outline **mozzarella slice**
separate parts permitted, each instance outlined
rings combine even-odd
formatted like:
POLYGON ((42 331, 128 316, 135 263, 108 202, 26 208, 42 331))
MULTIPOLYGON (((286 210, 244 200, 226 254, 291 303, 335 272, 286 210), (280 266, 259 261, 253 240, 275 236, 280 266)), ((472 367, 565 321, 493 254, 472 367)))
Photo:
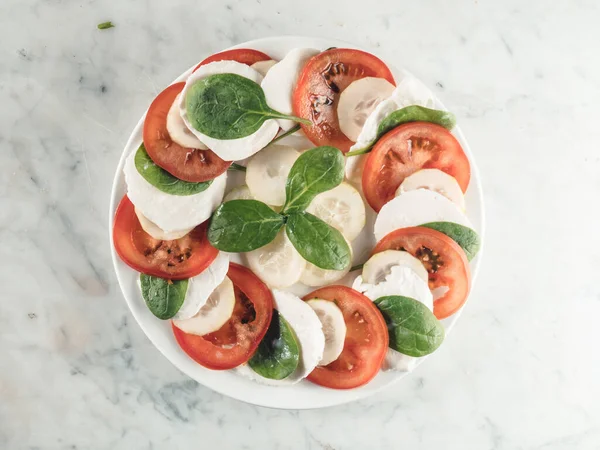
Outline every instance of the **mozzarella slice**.
POLYGON ((314 299, 306 302, 315 312, 321 323, 325 339, 325 344, 322 358, 318 365, 323 366, 327 365, 336 360, 340 355, 343 349, 346 335, 346 324, 342 313, 339 307, 333 302, 320 299, 314 299))
POLYGON ((243 185, 234 188, 226 194, 223 200, 223 203, 228 201, 235 200, 253 200, 254 198, 247 185, 243 185))
POLYGON ((190 88, 195 82, 212 75, 228 73, 236 74, 249 79, 258 84, 262 81, 262 75, 251 67, 234 61, 218 61, 201 66, 187 79, 186 84, 180 95, 179 107, 181 116, 185 124, 197 138, 222 159, 228 161, 240 160, 249 157, 263 148, 275 137, 279 129, 278 122, 274 119, 267 119, 256 132, 243 138, 223 140, 212 138, 194 129, 189 121, 185 103, 186 96, 190 88))
POLYGON ((396 87, 384 78, 366 77, 353 82, 345 89, 341 93, 337 108, 338 119, 341 131, 352 141, 355 143, 359 136, 367 118, 376 107, 380 103, 391 95, 396 87))
POLYGON ((335 188, 317 195, 313 200, 307 209, 307 211, 321 219, 342 233, 347 240, 352 241, 360 234, 365 225, 366 212, 364 203, 360 194, 356 189, 349 184, 343 182, 335 188))
POLYGON ((415 105, 431 108, 435 107, 435 99, 431 91, 421 82, 412 75, 406 75, 387 99, 380 102, 367 118, 362 129, 350 151, 361 149, 370 145, 376 140, 379 124, 391 113, 406 106, 415 105))
POLYGON ((208 147, 198 140, 198 139, 186 125, 183 120, 180 114, 180 108, 179 108, 181 92, 176 98, 169 110, 166 122, 167 130, 171 139, 176 143, 184 147, 188 148, 204 150, 208 149, 208 147))
POLYGON ((194 227, 207 220, 222 201, 226 184, 227 176, 226 172, 214 179, 207 189, 197 194, 185 196, 180 196, 168 194, 156 188, 145 180, 136 169, 134 160, 136 151, 133 151, 127 158, 124 168, 124 173, 127 186, 127 194, 130 200, 141 213, 158 227, 166 232, 176 231, 194 227))
POLYGON ((300 155, 300 153, 290 146, 276 145, 271 145, 266 148, 252 157, 247 165, 246 176, 246 182, 250 191, 254 197, 256 199, 270 205, 281 206, 285 203, 286 197, 285 189, 287 178, 293 164, 300 155))
POLYGON ((400 266, 407 267, 413 270, 424 282, 428 283, 428 273, 421 261, 414 257, 409 253, 405 251, 391 250, 387 250, 382 252, 374 254, 364 265, 362 275, 364 282, 370 284, 376 284, 384 281, 391 272, 391 268, 395 266, 400 266))
POLYGON ((363 155, 350 156, 345 158, 345 176, 348 181, 362 189, 362 177, 364 169, 365 164, 367 159, 368 154, 361 154, 363 155))
POLYGON ((183 320, 173 320, 174 325, 185 333, 201 336, 218 330, 228 321, 232 314, 235 304, 235 296, 233 284, 229 278, 226 276, 219 286, 212 292, 207 301, 193 317, 183 320))
MULTIPOLYGON (((268 105, 279 112, 290 115, 293 114, 292 103, 292 93, 297 81, 300 72, 309 59, 319 53, 319 50, 308 48, 297 48, 289 51, 285 57, 271 68, 265 76, 261 86, 265 94, 268 105)), ((287 131, 295 125, 295 121, 284 119, 278 119, 279 125, 283 130, 287 131)))
POLYGON ((176 320, 188 319, 196 315, 200 310, 205 305, 215 289, 222 283, 226 276, 229 268, 229 256, 223 252, 219 252, 214 261, 202 272, 198 275, 188 280, 188 288, 184 302, 174 318, 176 320))
POLYGON ((465 201, 463 193, 456 179, 450 175, 438 169, 422 169, 405 178, 399 187, 396 192, 396 197, 406 192, 418 189, 427 189, 439 193, 453 202, 463 211, 465 210, 465 201))
POLYGON ((177 230, 169 232, 166 232, 160 228, 141 213, 139 209, 136 206, 134 209, 137 217, 143 230, 155 239, 162 240, 175 240, 180 238, 184 236, 194 229, 193 227, 182 230, 177 230))
POLYGON ((238 373, 264 384, 276 386, 283 386, 297 383, 311 373, 323 358, 325 346, 325 337, 322 330, 321 322, 313 309, 298 297, 290 293, 277 290, 272 290, 275 302, 275 307, 288 323, 294 332, 300 348, 300 357, 298 366, 294 372, 284 379, 280 380, 274 380, 263 377, 255 372, 246 364, 237 368, 238 373))
POLYGON ((259 61, 251 65, 250 67, 258 72, 264 77, 267 73, 277 62, 278 61, 272 60, 268 60, 264 61, 259 61))
POLYGON ((258 249, 246 253, 246 258, 250 267, 257 276, 264 282, 271 287, 282 288, 288 287, 296 283, 299 279, 305 266, 306 262, 297 251, 287 236, 283 228, 273 241, 266 245, 258 249))
POLYGON ((473 229, 473 225, 458 207, 444 196, 436 192, 424 189, 418 189, 413 191, 408 191, 393 199, 382 207, 375 222, 374 229, 375 238, 378 241, 394 230, 422 225, 426 223, 444 221, 453 222, 473 229))

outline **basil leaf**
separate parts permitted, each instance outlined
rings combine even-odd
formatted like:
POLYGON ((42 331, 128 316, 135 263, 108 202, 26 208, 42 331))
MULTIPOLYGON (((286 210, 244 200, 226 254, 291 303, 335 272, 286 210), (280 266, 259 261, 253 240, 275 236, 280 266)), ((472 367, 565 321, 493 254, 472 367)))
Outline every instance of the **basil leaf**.
POLYGON ((111 21, 107 21, 109 22, 104 22, 97 25, 97 28, 101 30, 112 28, 115 26, 111 21))
POLYGON ((134 159, 135 167, 142 177, 149 183, 161 191, 171 195, 184 196, 192 195, 205 191, 213 181, 199 182, 188 182, 178 179, 165 170, 156 165, 149 156, 145 149, 144 144, 142 144, 137 151, 134 159))
POLYGON ((389 347, 401 353, 415 357, 425 356, 435 351, 444 340, 445 332, 443 325, 426 306, 414 299, 402 296, 384 296, 373 301, 382 313, 388 326, 389 334, 389 347))
POLYGON ((440 125, 449 130, 451 130, 456 124, 455 115, 447 111, 436 110, 416 105, 411 105, 395 111, 386 116, 378 126, 377 134, 375 140, 365 147, 346 153, 346 156, 353 156, 368 153, 380 138, 385 134, 400 125, 407 123, 419 121, 428 122, 440 125))
POLYGON ((307 208, 316 195, 334 188, 342 182, 344 177, 344 158, 342 152, 335 147, 323 146, 306 151, 296 160, 291 169, 286 184, 286 202, 283 209, 283 213, 299 212, 307 208))
POLYGON ((211 245, 220 250, 228 252, 248 252, 264 246, 273 240, 285 222, 285 218, 263 203, 255 200, 232 200, 220 205, 213 214, 208 231, 208 238, 211 245))
POLYGON ((181 280, 173 281, 143 274, 140 274, 140 284, 143 298, 150 311, 158 318, 164 320, 172 318, 179 310, 184 302, 188 286, 188 280, 181 280))
POLYGON ((267 119, 288 119, 309 124, 310 121, 287 115, 274 110, 267 105, 264 92, 260 86, 251 80, 236 74, 217 74, 199 80, 192 85, 186 95, 185 103, 189 121, 195 129, 212 138, 224 140, 241 138, 255 133, 267 119))
POLYGON ((468 227, 452 222, 433 222, 421 225, 422 226, 436 230, 446 235, 455 241, 464 251, 469 261, 473 259, 479 251, 481 243, 479 235, 475 231, 468 227))
POLYGON ((332 270, 342 270, 347 268, 351 263, 351 256, 350 249, 346 241, 340 232, 312 214, 305 212, 294 213, 289 215, 287 220, 286 231, 287 235, 294 246, 303 258, 318 267, 323 269, 332 270))
POLYGON ((277 310, 274 310, 271 322, 266 334, 252 357, 248 362, 249 366, 257 373, 263 377, 276 380, 280 380, 285 378, 292 374, 296 369, 299 363, 299 358, 300 352, 299 345, 293 331, 286 320, 280 315, 277 310))

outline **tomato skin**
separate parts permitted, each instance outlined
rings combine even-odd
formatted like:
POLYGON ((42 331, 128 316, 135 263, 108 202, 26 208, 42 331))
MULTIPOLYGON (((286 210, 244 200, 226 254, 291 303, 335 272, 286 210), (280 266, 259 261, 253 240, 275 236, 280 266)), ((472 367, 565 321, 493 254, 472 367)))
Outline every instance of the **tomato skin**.
POLYGON ((115 249, 121 260, 135 270, 144 274, 172 280, 178 280, 190 278, 204 271, 214 260, 218 254, 218 250, 210 245, 207 236, 208 221, 199 225, 187 235, 180 239, 172 241, 161 241, 153 238, 143 230, 135 213, 134 206, 126 195, 117 206, 113 228, 113 238, 115 249), (175 263, 171 268, 163 258, 152 258, 156 251, 145 256, 144 251, 159 246, 177 249, 182 247, 191 253, 182 263, 175 263))
POLYGON ((169 86, 158 95, 151 104, 144 120, 143 137, 145 149, 154 163, 179 179, 190 182, 202 182, 214 179, 226 171, 231 166, 231 161, 224 161, 210 150, 202 150, 183 147, 172 140, 167 129, 167 116, 170 109, 177 96, 183 89, 186 83, 180 82, 169 86))
POLYGON ((198 336, 185 333, 172 324, 173 333, 179 345, 191 358, 204 367, 214 370, 226 370, 234 368, 248 361, 252 356, 266 333, 272 317, 273 309, 273 297, 269 288, 252 272, 243 266, 230 262, 229 270, 227 275, 233 283, 236 290, 236 303, 231 319, 219 330, 204 336, 198 336), (247 323, 248 308, 243 305, 240 293, 252 303, 255 318, 247 323), (224 344, 232 348, 223 348, 224 344))
POLYGON ((249 66, 257 62, 269 60, 271 59, 269 56, 262 52, 252 49, 233 49, 214 54, 206 58, 195 67, 194 72, 201 66, 213 62, 228 60, 235 61, 249 66))
POLYGON ((450 287, 449 291, 434 301, 434 315, 440 320, 450 316, 460 309, 467 299, 470 290, 471 278, 470 266, 466 255, 460 246, 453 240, 441 232, 424 227, 410 227, 396 230, 385 236, 375 247, 372 255, 386 250, 404 250, 423 262, 429 274, 429 286, 431 290, 444 286, 450 287), (431 250, 435 253, 432 258, 431 250))
POLYGON ((297 116, 311 120, 312 126, 301 124, 302 129, 308 138, 317 146, 328 145, 333 146, 346 153, 354 143, 343 134, 339 126, 337 111, 337 105, 341 92, 354 81, 367 77, 374 77, 383 78, 395 85, 393 75, 385 63, 375 56, 369 53, 353 49, 334 48, 320 53, 309 60, 304 67, 300 74, 295 88, 293 92, 293 112, 297 116))
POLYGON ((470 182, 470 163, 460 144, 450 132, 440 125, 424 122, 413 122, 398 126, 383 136, 375 145, 365 161, 362 182, 363 190, 366 200, 373 209, 378 213, 382 206, 393 198, 397 189, 406 177, 421 169, 432 168, 442 170, 455 178, 464 193, 470 182))
POLYGON ((334 302, 341 310, 347 326, 347 331, 343 349, 338 359, 326 366, 315 368, 307 378, 311 382, 326 387, 336 389, 351 389, 364 385, 373 379, 379 371, 384 360, 389 344, 389 338, 387 325, 382 315, 373 302, 362 294, 348 287, 340 285, 334 285, 321 288, 305 296, 305 301, 317 298, 334 302))

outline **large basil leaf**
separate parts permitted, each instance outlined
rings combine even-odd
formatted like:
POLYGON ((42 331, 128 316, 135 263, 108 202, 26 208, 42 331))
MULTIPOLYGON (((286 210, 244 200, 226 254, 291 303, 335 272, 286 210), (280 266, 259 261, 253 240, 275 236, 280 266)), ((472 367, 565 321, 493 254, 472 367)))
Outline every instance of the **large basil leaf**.
POLYGON ((344 177, 344 158, 342 152, 335 147, 323 146, 306 151, 296 160, 289 173, 286 185, 286 202, 283 209, 284 213, 303 211, 307 208, 316 195, 334 188, 342 182, 344 177))
POLYGON ((188 280, 181 280, 173 281, 143 274, 140 274, 140 284, 143 298, 150 311, 158 318, 164 320, 172 318, 179 310, 184 302, 188 286, 188 280))
POLYGON ((267 105, 264 92, 260 86, 251 80, 236 74, 217 74, 199 80, 192 85, 186 95, 185 104, 189 121, 194 128, 204 134, 213 138, 224 140, 241 138, 255 133, 267 119, 289 119, 299 122, 311 124, 310 121, 287 115, 274 110, 267 105))
POLYGON ((475 257, 479 250, 481 244, 479 235, 475 231, 468 227, 452 222, 432 222, 421 225, 421 226, 430 228, 438 231, 446 235, 455 241, 464 251, 469 261, 470 261, 475 257))
POLYGON ((143 144, 138 149, 134 158, 135 167, 143 178, 158 189, 168 194, 182 196, 194 195, 207 189, 210 185, 212 181, 194 183, 181 180, 175 177, 154 163, 147 153, 143 144))
POLYGON ((373 301, 382 313, 388 325, 389 335, 389 347, 401 353, 415 357, 425 356, 433 352, 440 346, 444 339, 445 333, 444 327, 427 307, 418 301, 408 297, 400 296, 384 296, 373 301))
POLYGON ((287 218, 286 232, 293 245, 303 258, 318 267, 323 269, 332 270, 342 270, 348 267, 351 262, 351 254, 350 249, 346 241, 340 232, 312 214, 305 212, 291 213, 287 218))
POLYGON ((271 322, 266 334, 252 357, 248 362, 249 366, 257 373, 263 377, 276 380, 280 380, 285 378, 292 374, 296 369, 299 363, 300 350, 299 345, 293 331, 286 320, 279 314, 277 310, 274 310, 271 322))
POLYGON ((213 214, 208 231, 208 239, 212 246, 220 250, 228 252, 248 252, 264 246, 273 240, 285 222, 285 218, 274 211, 264 203, 254 200, 232 200, 220 205, 213 214))

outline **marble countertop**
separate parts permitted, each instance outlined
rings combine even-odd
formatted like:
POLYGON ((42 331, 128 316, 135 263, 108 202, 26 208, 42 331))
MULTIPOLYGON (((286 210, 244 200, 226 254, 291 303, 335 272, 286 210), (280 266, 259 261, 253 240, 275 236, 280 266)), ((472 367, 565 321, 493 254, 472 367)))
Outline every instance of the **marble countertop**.
POLYGON ((587 450, 600 448, 600 329, 596 321, 600 314, 600 232, 600 161, 598 111, 600 100, 600 4, 595 0, 566 1, 476 0, 397 2, 242 0, 206 0, 200 1, 2 0, 0 7, 0 199, 0 356, 0 449, 128 449, 247 448, 332 450, 365 449, 587 450), (152 98, 183 70, 211 52, 249 39, 282 34, 311 35, 349 40, 391 58, 426 81, 457 116, 475 154, 483 178, 487 210, 486 255, 471 301, 454 331, 439 352, 398 385, 364 401, 330 409, 298 412, 263 409, 225 398, 189 380, 160 355, 134 321, 121 296, 111 264, 107 225, 108 202, 113 174, 126 139, 152 98), (100 32, 95 25, 111 19, 117 27, 100 32))

